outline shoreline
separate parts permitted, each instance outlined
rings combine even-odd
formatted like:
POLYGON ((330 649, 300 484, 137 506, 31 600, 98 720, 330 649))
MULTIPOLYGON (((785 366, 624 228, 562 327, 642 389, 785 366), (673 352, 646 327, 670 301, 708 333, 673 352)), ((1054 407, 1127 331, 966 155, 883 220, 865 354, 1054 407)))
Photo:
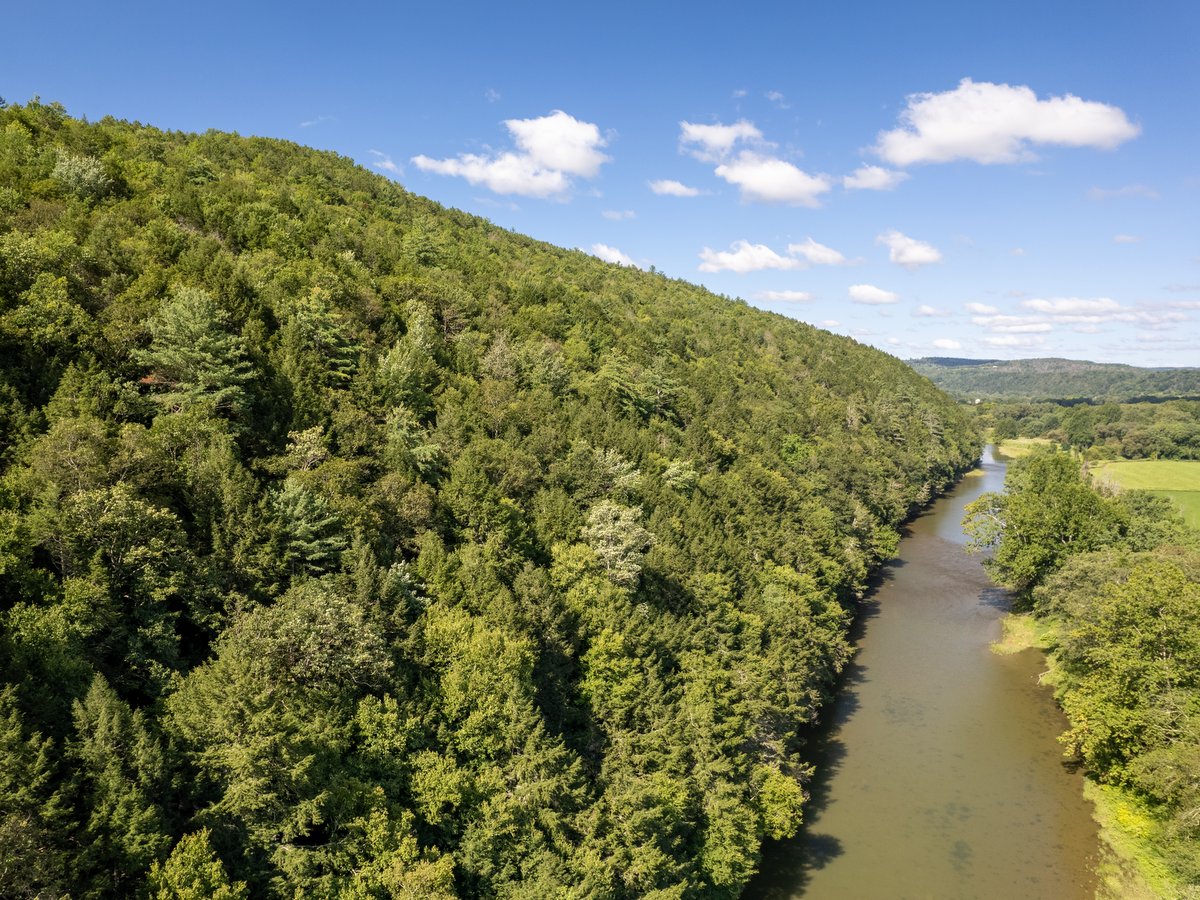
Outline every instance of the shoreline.
MULTIPOLYGON (((1097 900, 1171 900, 1182 896, 1180 886, 1170 874, 1161 856, 1150 842, 1158 825, 1151 812, 1139 798, 1118 786, 1101 784, 1085 774, 1083 795, 1092 804, 1092 816, 1098 827, 1101 855, 1096 871, 1099 882, 1096 895, 1097 900)), ((1058 667, 1052 651, 1060 623, 1036 619, 1033 614, 1008 612, 1001 620, 1002 636, 990 646, 993 653, 1009 655, 1030 651, 1040 652, 1045 660, 1045 669, 1038 682, 1055 689, 1057 705, 1058 667)))

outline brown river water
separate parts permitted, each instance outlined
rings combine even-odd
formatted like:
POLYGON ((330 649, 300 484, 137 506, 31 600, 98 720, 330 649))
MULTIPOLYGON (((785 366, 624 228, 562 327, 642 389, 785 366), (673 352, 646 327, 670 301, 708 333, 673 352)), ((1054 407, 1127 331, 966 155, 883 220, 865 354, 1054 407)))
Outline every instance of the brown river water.
POLYGON ((999 636, 1009 597, 989 583, 978 557, 965 554, 961 521, 965 505, 985 492, 1002 490, 1005 468, 988 447, 980 467, 908 526, 897 557, 885 570, 879 588, 864 602, 855 658, 847 668, 841 690, 815 737, 810 759, 817 767, 804 827, 795 839, 766 845, 759 875, 743 895, 748 898, 833 898, 851 900, 922 898, 1070 900, 1095 896, 1099 842, 1089 803, 1082 796, 1082 776, 1067 766, 1056 738, 1067 726, 1048 689, 1037 682, 1046 665, 1040 650, 1000 656, 988 648, 999 636))

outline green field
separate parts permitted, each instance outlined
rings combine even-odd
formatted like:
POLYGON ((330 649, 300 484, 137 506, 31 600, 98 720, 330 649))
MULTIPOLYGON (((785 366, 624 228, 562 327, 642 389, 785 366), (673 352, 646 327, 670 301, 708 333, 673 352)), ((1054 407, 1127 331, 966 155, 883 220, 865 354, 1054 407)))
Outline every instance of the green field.
POLYGON ((1096 463, 1091 466, 1092 476, 1126 489, 1144 489, 1170 498, 1180 507, 1186 520, 1194 527, 1200 527, 1200 461, 1156 460, 1127 460, 1096 463))
POLYGON ((1057 447, 1056 443, 1046 438, 1016 438, 1003 440, 996 443, 996 454, 1006 459, 1016 459, 1029 455, 1039 449, 1057 447))

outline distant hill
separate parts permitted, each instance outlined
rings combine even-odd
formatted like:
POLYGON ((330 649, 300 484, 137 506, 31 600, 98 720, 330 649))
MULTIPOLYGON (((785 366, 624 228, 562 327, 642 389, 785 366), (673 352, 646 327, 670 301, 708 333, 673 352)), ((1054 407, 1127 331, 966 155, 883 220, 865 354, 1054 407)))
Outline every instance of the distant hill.
POLYGON ((1051 400, 1085 399, 1123 401, 1154 398, 1200 396, 1200 368, 1142 368, 1121 364, 1112 364, 1054 358, 1014 360, 979 360, 943 357, 928 357, 908 361, 909 365, 945 391, 962 399, 1010 400, 1014 399, 1051 400))

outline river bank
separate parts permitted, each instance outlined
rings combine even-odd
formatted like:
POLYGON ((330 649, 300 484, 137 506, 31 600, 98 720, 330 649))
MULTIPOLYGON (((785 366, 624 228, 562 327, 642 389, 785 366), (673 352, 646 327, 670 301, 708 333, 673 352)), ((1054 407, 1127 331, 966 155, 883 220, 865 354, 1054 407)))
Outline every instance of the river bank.
MULTIPOLYGON (((1155 850, 1152 837, 1158 826, 1152 814, 1138 798, 1116 786, 1103 785, 1085 777, 1083 788, 1084 796, 1092 805, 1094 818, 1098 826, 1102 852, 1097 866, 1098 884, 1097 897, 1101 900, 1169 900, 1181 896, 1181 888, 1171 876, 1161 855, 1155 850)), ((1002 620, 1002 637, 992 645, 993 652, 1004 655, 1036 650, 1044 655, 1047 667, 1040 681, 1053 688, 1058 682, 1058 671, 1053 649, 1062 623, 1036 619, 1031 613, 1009 613, 1002 620)))
POLYGON ((965 505, 985 492, 1002 489, 1005 465, 987 452, 982 465, 908 524, 896 559, 884 569, 879 587, 864 601, 855 633, 857 654, 845 671, 838 697, 813 736, 810 760, 817 768, 802 832, 793 840, 766 845, 760 874, 746 891, 746 897, 869 898, 923 897, 1030 898, 1089 898, 1095 895, 1099 840, 1079 774, 1064 766, 1056 737, 1067 726, 1048 689, 1037 682, 1044 666, 1038 654, 999 655, 990 652, 1008 608, 1007 594, 992 587, 977 558, 966 555, 960 523, 965 505))

